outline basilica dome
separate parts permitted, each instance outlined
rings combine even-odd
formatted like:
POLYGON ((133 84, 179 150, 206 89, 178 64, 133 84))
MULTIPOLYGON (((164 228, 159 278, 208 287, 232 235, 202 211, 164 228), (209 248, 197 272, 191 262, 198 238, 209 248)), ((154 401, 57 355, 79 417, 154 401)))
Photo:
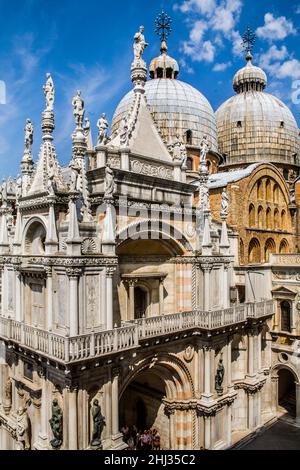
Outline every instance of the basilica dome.
POLYGON ((266 161, 293 164, 298 163, 299 153, 299 130, 294 116, 285 104, 275 96, 264 92, 267 82, 266 74, 262 69, 252 64, 252 56, 248 52, 247 59, 247 65, 237 72, 233 81, 233 87, 237 94, 226 101, 216 112, 219 152, 226 155, 226 163, 230 165, 266 161))
MULTIPOLYGON (((212 108, 207 99, 196 89, 187 83, 177 80, 179 69, 177 61, 168 56, 166 47, 162 47, 160 56, 152 60, 150 67, 150 80, 146 82, 145 91, 148 106, 154 121, 162 137, 166 143, 172 143, 175 139, 177 135, 181 136, 186 143, 199 147, 203 136, 206 135, 213 151, 217 151, 217 142, 216 119, 212 108)), ((112 133, 114 134, 118 129, 121 121, 129 111, 134 99, 134 92, 130 90, 120 102, 114 114, 112 124, 112 133)))

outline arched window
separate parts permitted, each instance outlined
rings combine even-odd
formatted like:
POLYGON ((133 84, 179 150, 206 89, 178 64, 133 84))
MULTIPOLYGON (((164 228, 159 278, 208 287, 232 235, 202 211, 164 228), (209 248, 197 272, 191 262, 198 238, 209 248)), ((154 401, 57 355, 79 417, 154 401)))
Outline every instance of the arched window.
POLYGON ((260 263, 261 261, 261 248, 258 239, 254 238, 250 241, 248 251, 249 263, 260 263))
POLYGON ((258 180, 257 187, 257 199, 262 200, 263 198, 263 187, 261 179, 259 182, 258 180))
POLYGON ((283 239, 280 244, 279 253, 283 254, 284 253, 289 253, 289 245, 287 240, 285 239, 283 239))
POLYGON ((272 227, 271 213, 271 209, 269 208, 267 208, 266 215, 266 223, 267 229, 271 229, 272 227))
POLYGON ((249 227, 254 227, 255 225, 255 208, 253 204, 250 204, 249 209, 249 227))
POLYGON ((266 185, 266 199, 267 201, 271 201, 271 181, 268 179, 267 178, 266 185))
POLYGON ((26 233, 25 240, 25 248, 26 254, 39 255, 44 254, 45 250, 46 231, 44 225, 39 221, 34 221, 29 227, 26 233))
POLYGON ((266 241, 265 246, 265 262, 269 262, 270 254, 275 253, 276 251, 276 246, 274 240, 271 238, 270 238, 266 241))
POLYGON ((290 332, 291 330, 291 306, 289 302, 287 301, 283 301, 280 303, 281 317, 281 331, 285 331, 290 332))
POLYGON ((277 231, 279 228, 279 210, 276 208, 274 211, 274 227, 277 231))
POLYGON ((259 228, 263 228, 264 223, 263 220, 263 207, 261 206, 259 206, 258 211, 258 226, 259 228))
POLYGON ((186 162, 187 170, 192 171, 193 169, 193 159, 190 157, 188 157, 186 162))
POLYGON ((240 264, 244 264, 245 260, 244 259, 244 243, 242 239, 240 239, 239 248, 239 254, 240 260, 240 264))
POLYGON ((282 230, 286 230, 287 228, 287 224, 286 211, 283 209, 281 213, 281 228, 282 230))
POLYGON ((275 203, 278 203, 279 201, 279 187, 277 183, 274 186, 273 195, 273 199, 275 203))
POLYGON ((192 132, 190 129, 186 131, 186 142, 188 145, 192 145, 192 132))

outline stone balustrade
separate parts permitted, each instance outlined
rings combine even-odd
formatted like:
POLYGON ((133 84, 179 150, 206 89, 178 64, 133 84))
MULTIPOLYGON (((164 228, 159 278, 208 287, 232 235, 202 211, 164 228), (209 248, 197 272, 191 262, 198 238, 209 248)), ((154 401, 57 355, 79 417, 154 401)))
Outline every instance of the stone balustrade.
POLYGON ((272 300, 255 303, 249 303, 217 311, 205 311, 197 310, 140 319, 128 323, 123 327, 105 331, 94 332, 87 334, 71 337, 61 335, 43 330, 14 320, 9 317, 0 316, 0 337, 53 359, 58 362, 69 363, 106 355, 139 347, 141 342, 146 339, 184 331, 194 329, 212 330, 244 322, 252 318, 259 318, 272 315, 274 311, 274 304, 272 300))

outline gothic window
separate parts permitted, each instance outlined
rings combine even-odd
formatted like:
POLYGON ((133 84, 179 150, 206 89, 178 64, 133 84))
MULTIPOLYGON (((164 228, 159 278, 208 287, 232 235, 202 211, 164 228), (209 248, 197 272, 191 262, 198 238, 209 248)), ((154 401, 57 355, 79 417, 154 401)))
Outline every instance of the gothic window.
POLYGON ((267 179, 266 184, 266 199, 267 201, 271 201, 271 183, 269 179, 267 179))
POLYGON ((23 373, 24 377, 31 381, 33 380, 33 364, 31 362, 25 361, 24 360, 23 367, 23 373))
POLYGON ((274 227, 277 231, 279 228, 279 211, 280 210, 276 209, 274 211, 274 227))
POLYGON ((258 209, 258 226, 259 228, 263 228, 263 223, 264 225, 263 218, 263 208, 261 205, 258 209))
POLYGON ((279 201, 279 187, 277 183, 274 185, 273 196, 274 198, 273 199, 275 203, 278 203, 279 201))
POLYGON ((274 240, 271 238, 270 238, 266 241, 265 246, 265 262, 269 262, 270 257, 270 253, 271 254, 276 252, 276 246, 274 240))
POLYGON ((147 301, 147 294, 145 290, 140 287, 136 287, 134 290, 134 318, 136 319, 141 318, 146 315, 147 301))
POLYGON ((281 215, 281 228, 282 230, 286 230, 287 226, 286 228, 286 211, 284 210, 282 210, 281 215))
POLYGON ((263 187, 261 179, 259 182, 258 180, 257 187, 257 199, 262 200, 263 198, 263 187))
POLYGON ((289 253, 289 245, 286 239, 283 239, 280 244, 279 253, 283 254, 284 253, 289 253))
POLYGON ((281 317, 281 331, 285 331, 290 332, 291 330, 291 307, 289 302, 287 301, 283 301, 280 303, 281 317))
POLYGON ((190 156, 189 158, 188 156, 186 164, 187 166, 187 170, 192 171, 193 169, 193 160, 190 156))
POLYGON ((34 221, 27 230, 25 238, 25 248, 26 254, 39 255, 44 253, 45 249, 46 231, 44 225, 38 221, 34 221))
POLYGON ((249 227, 254 227, 255 225, 255 208, 253 204, 250 204, 249 209, 249 227))
POLYGON ((239 249, 240 261, 241 264, 244 264, 244 243, 242 239, 240 239, 239 249))
POLYGON ((272 227, 271 213, 271 209, 269 208, 267 208, 266 215, 266 223, 267 229, 271 229, 272 227))
POLYGON ((192 132, 190 129, 186 131, 186 142, 188 145, 192 145, 192 132))
POLYGON ((241 121, 237 121, 237 127, 240 128, 242 127, 242 122, 241 121))
POLYGON ((248 253, 249 259, 249 263, 260 263, 261 261, 261 249, 260 244, 257 238, 254 238, 250 241, 249 246, 248 253))

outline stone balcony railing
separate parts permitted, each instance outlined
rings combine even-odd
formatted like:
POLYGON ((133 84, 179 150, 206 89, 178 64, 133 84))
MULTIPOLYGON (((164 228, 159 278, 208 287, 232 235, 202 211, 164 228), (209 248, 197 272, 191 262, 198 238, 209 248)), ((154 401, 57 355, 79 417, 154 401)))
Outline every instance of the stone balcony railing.
POLYGON ((139 347, 143 340, 193 329, 212 330, 244 322, 252 318, 260 318, 273 315, 274 309, 273 300, 254 303, 249 303, 226 309, 215 311, 206 311, 197 310, 154 317, 144 318, 127 323, 126 326, 112 330, 96 332, 72 337, 67 337, 24 324, 8 317, 0 316, 0 338, 28 349, 61 363, 70 363, 107 355, 139 347))

